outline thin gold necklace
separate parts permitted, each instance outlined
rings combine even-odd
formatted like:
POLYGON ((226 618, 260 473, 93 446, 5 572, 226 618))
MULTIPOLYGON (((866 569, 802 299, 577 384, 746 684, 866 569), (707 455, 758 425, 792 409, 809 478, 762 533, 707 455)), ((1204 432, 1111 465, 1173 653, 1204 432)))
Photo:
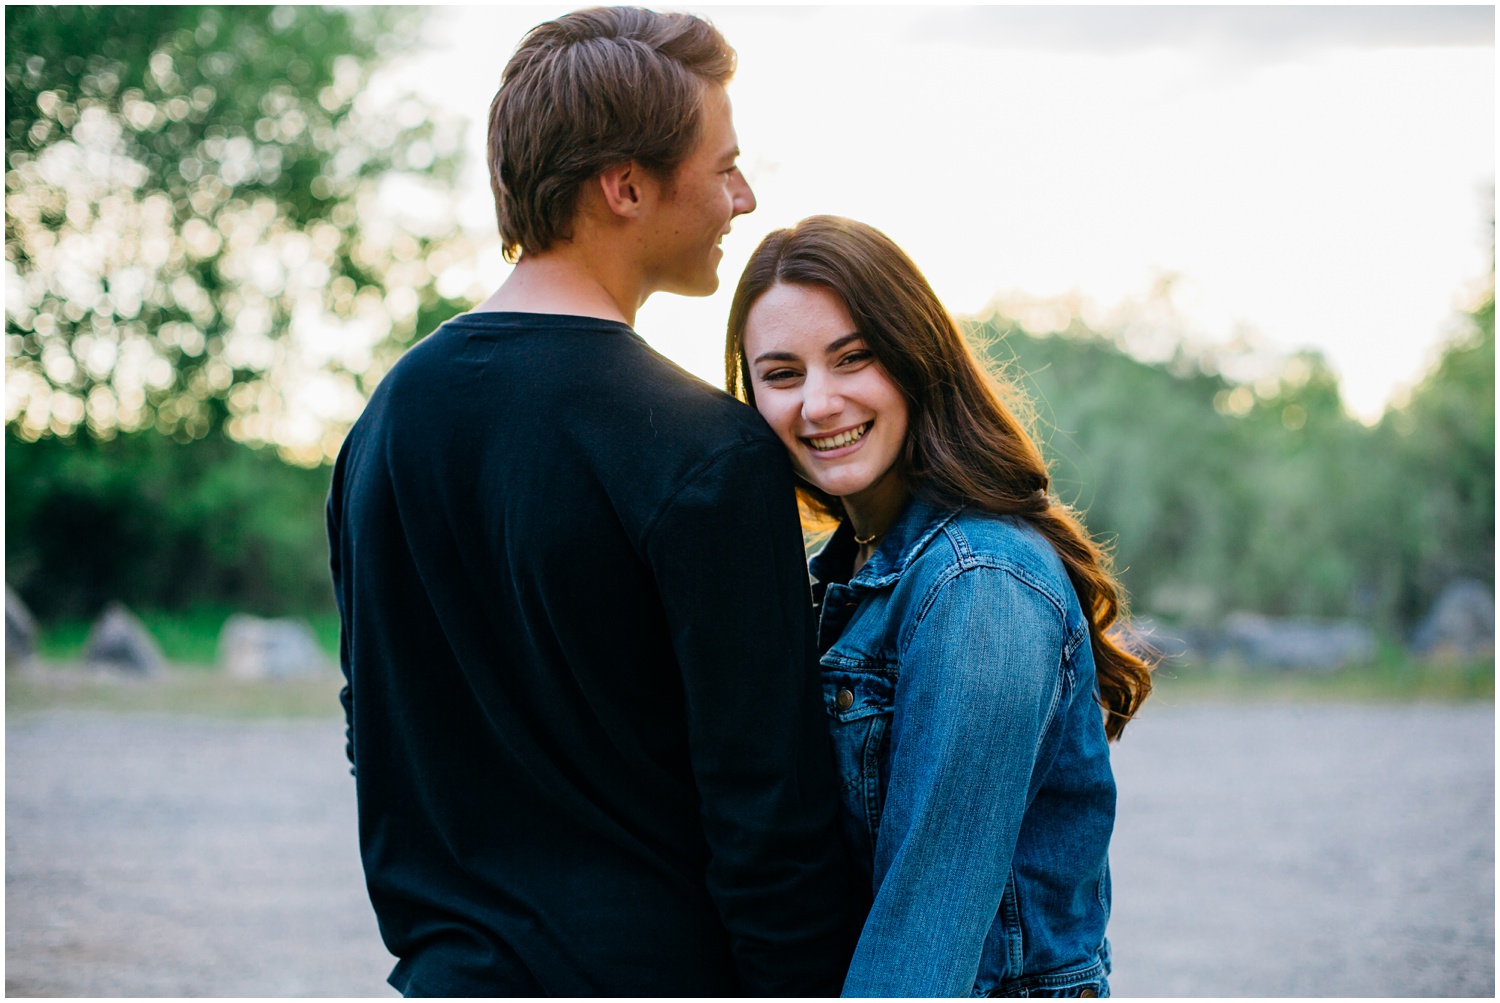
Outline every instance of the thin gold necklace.
POLYGON ((884 535, 884 531, 873 533, 867 537, 861 537, 857 534, 854 535, 854 539, 857 544, 861 546, 867 546, 884 535))

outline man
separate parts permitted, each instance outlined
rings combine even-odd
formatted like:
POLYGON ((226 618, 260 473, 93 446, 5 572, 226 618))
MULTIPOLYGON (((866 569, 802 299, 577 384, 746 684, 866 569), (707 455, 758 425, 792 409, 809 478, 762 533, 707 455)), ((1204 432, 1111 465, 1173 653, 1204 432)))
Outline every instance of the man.
POLYGON ((849 955, 849 880, 833 823, 836 795, 812 648, 808 586, 785 452, 754 412, 657 356, 629 327, 653 291, 705 295, 717 288, 718 241, 756 202, 734 162, 738 153, 726 90, 735 54, 711 26, 688 15, 600 8, 571 14, 531 31, 508 64, 490 115, 490 156, 500 230, 515 269, 494 296, 417 344, 383 380, 345 444, 334 472, 328 515, 364 867, 385 943, 399 959, 389 981, 407 995, 836 995, 849 955))

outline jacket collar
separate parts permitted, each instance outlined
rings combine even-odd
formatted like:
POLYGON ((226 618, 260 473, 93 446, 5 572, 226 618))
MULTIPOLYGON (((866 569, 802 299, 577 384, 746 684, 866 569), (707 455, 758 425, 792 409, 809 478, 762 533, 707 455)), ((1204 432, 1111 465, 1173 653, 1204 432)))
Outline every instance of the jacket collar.
MULTIPOLYGON (((851 588, 879 589, 894 584, 940 530, 962 510, 962 506, 933 505, 912 497, 886 533, 875 553, 848 582, 851 588)), ((856 549, 852 525, 844 520, 824 545, 809 561, 811 575, 819 583, 843 581, 856 549)))

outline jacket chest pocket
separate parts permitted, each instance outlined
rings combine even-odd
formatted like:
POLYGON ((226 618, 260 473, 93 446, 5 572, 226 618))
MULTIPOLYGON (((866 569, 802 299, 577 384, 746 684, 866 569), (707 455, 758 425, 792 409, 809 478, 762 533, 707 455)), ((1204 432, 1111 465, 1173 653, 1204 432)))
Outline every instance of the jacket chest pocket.
POLYGON ((890 723, 892 718, 896 675, 894 671, 854 670, 825 666, 822 672, 823 697, 828 716, 840 787, 841 804, 840 821, 846 842, 857 860, 873 868, 874 850, 886 789, 890 723))

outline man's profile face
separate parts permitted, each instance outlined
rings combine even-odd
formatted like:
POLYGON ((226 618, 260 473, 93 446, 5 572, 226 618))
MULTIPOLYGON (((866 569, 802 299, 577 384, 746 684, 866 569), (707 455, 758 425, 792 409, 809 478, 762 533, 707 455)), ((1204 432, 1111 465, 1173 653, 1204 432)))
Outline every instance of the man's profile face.
POLYGON ((643 234, 651 290, 696 296, 711 295, 719 285, 717 269, 723 254, 718 242, 728 233, 732 218, 755 209, 755 197, 736 164, 739 153, 729 100, 723 87, 707 84, 701 114, 700 140, 669 182, 662 184, 660 199, 643 234))

